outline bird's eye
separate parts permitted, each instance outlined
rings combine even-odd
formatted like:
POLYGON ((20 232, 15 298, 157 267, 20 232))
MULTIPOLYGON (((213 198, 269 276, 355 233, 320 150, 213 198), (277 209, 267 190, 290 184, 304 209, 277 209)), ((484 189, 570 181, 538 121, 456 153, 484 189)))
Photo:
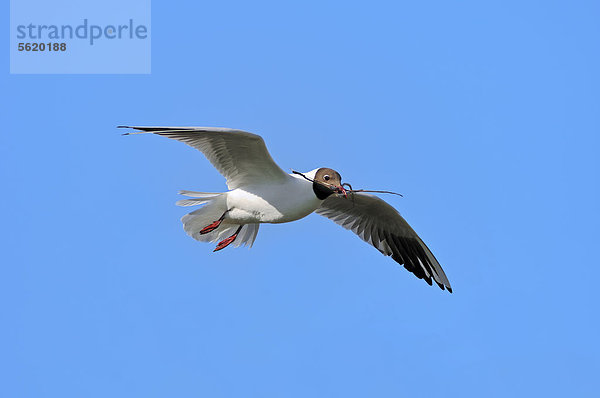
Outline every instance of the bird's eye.
POLYGON ((330 176, 328 175, 326 175, 323 177, 325 181, 326 181, 330 180, 330 176))

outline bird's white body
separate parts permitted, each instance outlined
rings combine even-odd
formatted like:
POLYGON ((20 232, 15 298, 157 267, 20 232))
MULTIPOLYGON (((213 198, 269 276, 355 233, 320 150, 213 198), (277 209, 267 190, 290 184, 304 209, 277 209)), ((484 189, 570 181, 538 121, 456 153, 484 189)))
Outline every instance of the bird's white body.
POLYGON ((312 188, 312 183, 301 177, 290 175, 286 181, 276 184, 253 184, 241 187, 225 193, 228 212, 225 217, 226 222, 241 224, 256 223, 283 223, 298 220, 314 212, 323 203, 315 195, 312 188))

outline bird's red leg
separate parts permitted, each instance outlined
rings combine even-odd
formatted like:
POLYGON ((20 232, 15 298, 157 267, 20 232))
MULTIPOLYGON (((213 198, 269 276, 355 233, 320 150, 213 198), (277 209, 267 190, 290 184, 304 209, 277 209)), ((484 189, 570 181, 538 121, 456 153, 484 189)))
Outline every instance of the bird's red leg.
POLYGON ((219 251, 223 249, 233 242, 234 242, 243 226, 240 226, 236 231, 234 234, 220 242, 218 244, 214 250, 212 251, 214 252, 219 251))
POLYGON ((227 212, 225 212, 218 220, 207 226, 203 228, 200 232, 201 235, 209 233, 213 231, 217 228, 218 228, 221 223, 224 219, 227 212))

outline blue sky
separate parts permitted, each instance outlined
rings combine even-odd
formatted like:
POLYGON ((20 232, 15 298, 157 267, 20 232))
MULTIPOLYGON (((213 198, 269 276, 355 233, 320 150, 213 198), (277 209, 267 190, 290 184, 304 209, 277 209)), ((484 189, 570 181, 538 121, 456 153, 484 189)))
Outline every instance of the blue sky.
POLYGON ((5 125, 0 138, 0 169, 2 210, 0 300, 2 354, 0 384, 6 397, 287 397, 582 396, 596 396, 599 385, 598 269, 600 81, 598 2, 509 1, 324 3, 206 2, 183 4, 152 2, 152 73, 148 75, 9 75, 8 49, 3 50, 2 105, 5 125), (224 180, 199 153, 182 144, 156 136, 120 136, 118 124, 226 126, 261 133, 276 161, 285 169, 308 170, 323 166, 335 168, 354 187, 400 191, 405 198, 386 197, 407 219, 436 254, 455 289, 453 295, 428 286, 348 232, 316 214, 291 224, 262 226, 253 249, 227 249, 219 253, 185 236, 178 219, 187 211, 174 205, 178 189, 224 191, 224 180))

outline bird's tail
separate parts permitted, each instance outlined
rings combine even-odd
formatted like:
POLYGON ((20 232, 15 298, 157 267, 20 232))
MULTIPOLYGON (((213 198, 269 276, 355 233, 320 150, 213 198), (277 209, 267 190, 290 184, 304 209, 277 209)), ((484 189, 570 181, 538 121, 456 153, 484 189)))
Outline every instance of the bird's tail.
MULTIPOLYGON (((206 242, 214 242, 222 240, 234 234, 241 225, 230 223, 225 219, 217 228, 210 232, 205 234, 199 232, 209 225, 220 219, 227 210, 226 194, 222 193, 213 193, 184 191, 180 191, 180 194, 191 197, 192 199, 179 200, 176 204, 180 206, 191 206, 205 204, 202 207, 186 215, 181 218, 185 232, 191 237, 199 241, 206 242)), ((258 233, 259 224, 244 224, 232 246, 237 247, 244 245, 251 247, 258 233)))
POLYGON ((179 195, 180 194, 194 199, 185 199, 177 201, 176 205, 185 207, 187 206, 191 206, 203 204, 216 199, 223 193, 200 192, 181 190, 183 191, 179 191, 179 195))

